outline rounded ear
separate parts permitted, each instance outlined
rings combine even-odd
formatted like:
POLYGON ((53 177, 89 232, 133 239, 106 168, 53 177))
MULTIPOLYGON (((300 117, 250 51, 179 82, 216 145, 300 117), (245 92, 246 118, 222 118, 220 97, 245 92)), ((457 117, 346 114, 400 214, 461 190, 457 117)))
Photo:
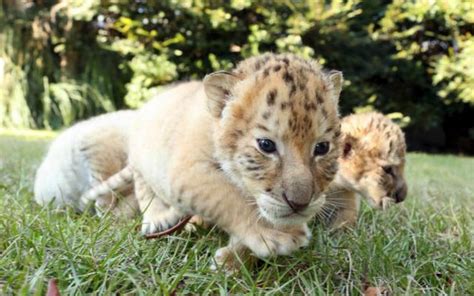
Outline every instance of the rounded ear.
POLYGON ((206 93, 208 101, 208 108, 212 115, 219 118, 226 103, 229 98, 231 93, 234 86, 239 80, 236 75, 230 72, 224 71, 218 71, 213 73, 206 75, 203 81, 205 93, 206 93))
POLYGON ((342 141, 343 147, 342 157, 345 158, 347 158, 353 150, 356 143, 355 144, 356 140, 353 136, 348 135, 344 136, 342 141))
POLYGON ((333 98, 338 104, 340 94, 342 89, 343 81, 343 75, 341 71, 334 70, 330 70, 328 73, 328 77, 332 87, 333 94, 333 98))

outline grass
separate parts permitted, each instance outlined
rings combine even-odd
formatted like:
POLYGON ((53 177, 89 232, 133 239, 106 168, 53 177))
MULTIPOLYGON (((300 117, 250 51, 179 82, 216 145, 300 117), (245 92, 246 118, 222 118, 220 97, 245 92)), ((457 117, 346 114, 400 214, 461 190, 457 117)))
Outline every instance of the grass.
POLYGON ((44 153, 50 135, 25 133, 18 135, 4 133, 0 138, 0 294, 44 295, 49 279, 56 278, 62 294, 184 294, 188 293, 229 294, 342 294, 357 295, 362 293, 366 286, 384 287, 396 295, 428 294, 474 295, 473 215, 474 211, 474 158, 463 157, 413 154, 408 155, 407 179, 410 187, 409 197, 404 203, 385 212, 378 212, 363 206, 357 230, 343 233, 330 233, 319 224, 313 225, 313 239, 310 246, 290 256, 267 260, 252 270, 245 269, 233 276, 209 270, 213 253, 226 243, 226 236, 217 230, 183 233, 152 241, 143 240, 136 230, 140 219, 127 222, 116 221, 109 217, 102 219, 88 215, 79 215, 69 210, 60 211, 40 207, 32 201, 32 183, 34 172, 44 153))

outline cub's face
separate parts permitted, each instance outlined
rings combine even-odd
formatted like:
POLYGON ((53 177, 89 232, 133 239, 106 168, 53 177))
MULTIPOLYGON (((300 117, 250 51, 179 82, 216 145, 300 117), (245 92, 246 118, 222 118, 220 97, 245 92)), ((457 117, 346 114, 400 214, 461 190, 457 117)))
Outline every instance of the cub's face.
POLYGON ((337 180, 341 176, 347 186, 364 196, 374 208, 385 209, 395 203, 402 202, 407 196, 407 187, 404 175, 406 147, 403 133, 397 125, 379 113, 354 114, 345 118, 342 123, 343 145, 343 153, 340 159, 340 169, 337 180))
POLYGON ((231 74, 232 87, 228 87, 224 93, 228 97, 219 116, 219 123, 214 133, 215 137, 216 157, 227 174, 257 206, 261 216, 271 223, 282 225, 300 224, 308 220, 322 207, 324 201, 323 192, 336 174, 339 149, 340 123, 337 110, 337 103, 342 79, 341 72, 323 73, 318 66, 302 60, 286 56, 274 56, 249 75, 231 74))

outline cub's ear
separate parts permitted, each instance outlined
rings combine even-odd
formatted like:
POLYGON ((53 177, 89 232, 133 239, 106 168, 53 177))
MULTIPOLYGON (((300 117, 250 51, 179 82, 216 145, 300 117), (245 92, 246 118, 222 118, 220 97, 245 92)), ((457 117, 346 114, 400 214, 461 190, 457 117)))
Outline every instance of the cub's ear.
POLYGON ((345 158, 346 158, 353 152, 354 148, 354 147, 357 143, 356 144, 356 140, 353 136, 349 135, 345 135, 347 136, 343 136, 342 143, 343 150, 342 153, 342 157, 345 158))
POLYGON ((330 70, 327 74, 332 87, 333 97, 337 104, 338 100, 339 102, 339 97, 342 89, 343 81, 343 75, 341 71, 334 70, 330 70))
POLYGON ((225 71, 218 71, 213 73, 206 75, 203 81, 205 93, 206 93, 208 101, 207 100, 208 108, 212 115, 216 117, 220 117, 227 100, 228 100, 234 86, 239 80, 235 74, 225 71))

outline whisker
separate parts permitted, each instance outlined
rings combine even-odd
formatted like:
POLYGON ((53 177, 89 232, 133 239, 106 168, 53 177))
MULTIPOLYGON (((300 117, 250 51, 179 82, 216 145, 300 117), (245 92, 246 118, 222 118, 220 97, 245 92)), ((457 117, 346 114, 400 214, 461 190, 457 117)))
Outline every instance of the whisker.
POLYGON ((334 209, 341 210, 352 210, 356 211, 356 208, 352 206, 348 206, 344 204, 328 204, 328 207, 330 207, 334 209))
POLYGON ((338 194, 343 193, 348 191, 346 190, 338 190, 334 191, 330 191, 326 193, 325 194, 326 197, 332 196, 338 194))

